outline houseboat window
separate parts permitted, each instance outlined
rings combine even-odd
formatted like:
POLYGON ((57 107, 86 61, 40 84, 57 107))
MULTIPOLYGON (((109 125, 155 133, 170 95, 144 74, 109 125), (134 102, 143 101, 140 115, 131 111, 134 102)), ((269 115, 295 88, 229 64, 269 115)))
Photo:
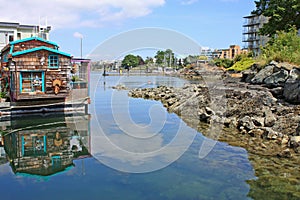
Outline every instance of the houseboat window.
POLYGON ((20 92, 23 93, 33 92, 40 93, 44 93, 45 89, 44 84, 44 72, 21 72, 20 75, 20 92))
POLYGON ((49 63, 49 68, 58 68, 59 66, 59 60, 58 55, 49 55, 48 61, 49 63))
POLYGON ((46 151, 47 151, 46 140, 46 136, 44 135, 39 135, 32 133, 33 134, 24 135, 21 137, 22 143, 21 142, 22 148, 22 156, 34 156, 45 155, 46 151))

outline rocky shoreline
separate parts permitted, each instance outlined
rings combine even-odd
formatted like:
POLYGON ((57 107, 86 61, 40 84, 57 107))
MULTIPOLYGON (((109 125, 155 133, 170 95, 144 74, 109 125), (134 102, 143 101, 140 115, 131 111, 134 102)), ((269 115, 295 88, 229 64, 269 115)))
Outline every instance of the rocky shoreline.
POLYGON ((251 70, 244 72, 242 78, 233 78, 221 70, 208 70, 204 67, 201 67, 182 72, 181 75, 198 81, 193 81, 194 83, 188 84, 181 88, 176 88, 161 86, 154 88, 140 88, 129 91, 129 96, 137 98, 151 99, 161 101, 168 110, 177 114, 190 126, 196 129, 208 137, 227 142, 232 145, 244 147, 250 152, 259 155, 275 156, 282 158, 293 158, 298 159, 300 154, 300 70, 297 66, 272 62, 272 63, 263 69, 253 66, 251 70), (215 127, 221 127, 220 131, 215 127))

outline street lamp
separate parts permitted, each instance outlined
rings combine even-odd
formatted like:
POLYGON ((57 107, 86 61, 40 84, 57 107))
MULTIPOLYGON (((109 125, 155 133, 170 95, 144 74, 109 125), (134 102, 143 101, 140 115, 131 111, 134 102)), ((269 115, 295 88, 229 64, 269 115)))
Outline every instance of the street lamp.
POLYGON ((83 50, 83 35, 81 34, 82 33, 76 32, 72 35, 76 38, 80 38, 80 58, 83 58, 82 54, 83 50))

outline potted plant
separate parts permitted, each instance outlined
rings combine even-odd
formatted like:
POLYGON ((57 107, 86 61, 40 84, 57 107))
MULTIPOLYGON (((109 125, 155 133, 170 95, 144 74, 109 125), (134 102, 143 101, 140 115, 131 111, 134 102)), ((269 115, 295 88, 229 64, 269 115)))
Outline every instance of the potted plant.
POLYGON ((81 80, 80 79, 77 75, 73 75, 71 81, 72 79, 73 85, 73 86, 75 89, 79 89, 80 87, 80 83, 77 83, 81 80))
POLYGON ((0 92, 1 103, 2 102, 6 102, 7 94, 6 92, 0 92))

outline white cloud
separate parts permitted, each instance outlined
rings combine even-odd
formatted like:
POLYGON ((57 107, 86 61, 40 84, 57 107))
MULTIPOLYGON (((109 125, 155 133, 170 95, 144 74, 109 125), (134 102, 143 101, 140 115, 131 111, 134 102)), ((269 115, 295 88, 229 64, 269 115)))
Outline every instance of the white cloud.
POLYGON ((155 7, 163 6, 165 4, 165 0, 129 0, 125 1, 121 0, 88 0, 90 1, 82 0, 47 0, 43 1, 39 0, 16 0, 12 1, 0 0, 1 16, 1 21, 10 21, 31 24, 38 24, 40 17, 47 17, 48 24, 57 28, 62 27, 70 27, 87 26, 91 27, 96 26, 101 26, 107 22, 120 22, 120 21, 132 18, 142 17, 150 14, 155 7))
POLYGON ((180 3, 183 5, 190 5, 195 3, 199 1, 197 0, 184 0, 180 3))
POLYGON ((83 35, 81 33, 77 32, 76 32, 72 35, 76 38, 83 38, 83 35))

